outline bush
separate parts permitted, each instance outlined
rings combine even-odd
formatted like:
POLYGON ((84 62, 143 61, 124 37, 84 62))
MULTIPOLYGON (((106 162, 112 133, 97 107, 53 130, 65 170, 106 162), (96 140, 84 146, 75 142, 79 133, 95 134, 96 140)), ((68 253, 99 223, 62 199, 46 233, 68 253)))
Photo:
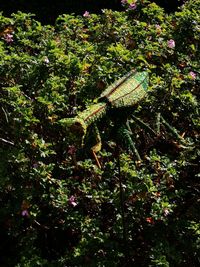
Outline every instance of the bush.
POLYGON ((138 0, 134 8, 125 3, 125 12, 115 12, 105 9, 102 15, 88 14, 84 16, 63 15, 58 17, 55 26, 43 26, 30 15, 19 12, 8 18, 0 16, 0 75, 1 79, 0 102, 0 151, 1 155, 0 168, 0 219, 2 244, 0 248, 2 257, 0 261, 1 266, 151 266, 199 266, 200 229, 198 208, 199 188, 198 160, 199 152, 198 144, 199 121, 198 96, 199 80, 199 37, 200 23, 199 0, 188 1, 176 14, 167 15, 156 4, 138 0), (160 112, 169 124, 160 125, 160 136, 153 136, 130 119, 131 127, 134 131, 134 138, 142 161, 138 162, 134 155, 121 148, 120 154, 120 175, 118 159, 116 153, 116 139, 112 136, 113 124, 109 117, 103 119, 98 125, 102 133, 103 147, 99 156, 103 167, 100 171, 90 156, 77 158, 77 166, 74 162, 69 140, 64 129, 59 124, 60 119, 73 116, 88 105, 110 84, 133 68, 139 70, 148 70, 150 77, 149 96, 142 104, 132 110, 135 115, 156 130, 156 114, 160 112), (123 201, 124 219, 121 212, 120 185, 123 189, 123 201))

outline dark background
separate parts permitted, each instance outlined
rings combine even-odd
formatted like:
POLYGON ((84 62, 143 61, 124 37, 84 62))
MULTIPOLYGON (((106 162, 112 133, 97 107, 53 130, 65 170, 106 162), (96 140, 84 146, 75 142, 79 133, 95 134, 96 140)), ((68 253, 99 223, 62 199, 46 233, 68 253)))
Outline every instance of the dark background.
MULTIPOLYGON (((11 13, 15 13, 19 10, 27 13, 31 13, 36 14, 36 19, 45 24, 54 24, 56 18, 61 14, 68 13, 83 14, 86 10, 92 13, 100 13, 102 9, 124 10, 121 4, 121 0, 31 0, 33 1, 25 0, 0 0, 0 11, 3 11, 3 16, 10 16, 11 13)), ((177 7, 181 5, 184 0, 153 0, 158 4, 163 7, 164 7, 167 12, 172 12, 177 9, 177 7)))

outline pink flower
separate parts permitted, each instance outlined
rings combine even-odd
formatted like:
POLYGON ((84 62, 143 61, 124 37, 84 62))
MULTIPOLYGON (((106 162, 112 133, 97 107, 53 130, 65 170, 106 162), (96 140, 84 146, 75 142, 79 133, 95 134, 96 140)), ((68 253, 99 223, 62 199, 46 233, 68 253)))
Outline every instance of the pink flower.
POLYGON ((12 43, 13 41, 13 34, 12 34, 6 33, 8 34, 5 34, 3 38, 4 38, 4 40, 8 43, 12 43))
POLYGON ((83 17, 90 17, 90 13, 87 11, 85 11, 83 15, 83 17))
POLYGON ((175 46, 175 41, 172 39, 171 39, 167 41, 167 46, 170 48, 174 48, 175 46))
POLYGON ((29 214, 28 210, 23 210, 21 213, 22 216, 24 217, 28 217, 29 215, 29 214))
POLYGON ((164 216, 168 216, 170 212, 166 207, 164 210, 164 216))
POLYGON ((121 3, 123 6, 127 4, 127 0, 121 0, 121 3))
POLYGON ((135 10, 137 7, 138 6, 134 3, 131 3, 128 8, 128 10, 135 10))
POLYGON ((196 73, 195 73, 192 71, 189 72, 189 77, 193 80, 197 79, 196 78, 196 73))
POLYGON ((39 165, 38 163, 34 163, 33 166, 34 169, 36 169, 40 166, 39 165))
POLYGON ((73 207, 77 206, 76 198, 72 195, 69 199, 68 201, 70 205, 74 206, 73 207))
POLYGON ((70 145, 72 146, 69 146, 68 150, 68 154, 73 155, 75 154, 77 149, 76 148, 74 145, 70 145))
POLYGON ((151 217, 147 217, 146 219, 146 223, 147 222, 151 224, 154 224, 154 219, 151 217))

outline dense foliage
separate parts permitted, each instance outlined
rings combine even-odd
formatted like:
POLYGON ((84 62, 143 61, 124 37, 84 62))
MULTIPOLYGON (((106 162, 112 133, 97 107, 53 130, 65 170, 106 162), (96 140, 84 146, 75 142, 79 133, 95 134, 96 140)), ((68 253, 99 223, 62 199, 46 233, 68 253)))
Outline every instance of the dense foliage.
POLYGON ((58 17, 55 26, 43 26, 30 15, 19 12, 8 18, 0 16, 0 156, 0 237, 2 241, 0 245, 0 265, 21 267, 50 266, 178 266, 196 267, 200 265, 200 247, 199 182, 198 165, 199 149, 198 145, 199 121, 198 92, 200 77, 199 67, 200 55, 199 47, 200 33, 200 21, 199 0, 188 1, 178 12, 167 16, 159 6, 144 0, 139 0, 134 4, 130 5, 124 0, 124 12, 115 12, 106 10, 100 15, 86 13, 82 16, 64 15, 58 17), (76 158, 78 164, 74 164, 74 158, 80 149, 72 145, 59 122, 62 118, 75 116, 78 111, 82 110, 110 84, 133 68, 148 71, 150 76, 149 97, 137 107, 133 108, 132 113, 153 129, 160 128, 160 134, 155 137, 143 125, 131 120, 131 126, 138 151, 142 159, 140 162, 128 151, 121 149, 119 159, 116 150, 116 140, 113 136, 114 126, 112 120, 108 117, 99 122, 99 128, 102 133, 103 147, 98 156, 103 169, 98 168, 89 154, 76 158), (169 124, 159 124, 156 120, 159 111, 169 124), (124 194, 119 194, 121 186, 124 194))

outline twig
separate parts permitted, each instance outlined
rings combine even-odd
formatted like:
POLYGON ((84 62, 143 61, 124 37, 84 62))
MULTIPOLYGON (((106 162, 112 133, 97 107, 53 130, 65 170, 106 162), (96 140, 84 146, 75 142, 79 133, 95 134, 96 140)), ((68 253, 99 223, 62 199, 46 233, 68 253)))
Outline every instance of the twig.
POLYGON ((1 141, 5 143, 9 144, 13 146, 16 145, 14 143, 10 141, 3 138, 0 138, 1 141))
POLYGON ((2 109, 6 118, 7 123, 9 123, 8 117, 6 112, 4 108, 2 106, 2 109))
POLYGON ((157 115, 156 126, 157 130, 156 128, 157 134, 158 136, 160 133, 160 129, 161 119, 161 115, 160 111, 157 115))

